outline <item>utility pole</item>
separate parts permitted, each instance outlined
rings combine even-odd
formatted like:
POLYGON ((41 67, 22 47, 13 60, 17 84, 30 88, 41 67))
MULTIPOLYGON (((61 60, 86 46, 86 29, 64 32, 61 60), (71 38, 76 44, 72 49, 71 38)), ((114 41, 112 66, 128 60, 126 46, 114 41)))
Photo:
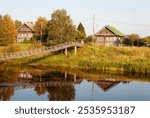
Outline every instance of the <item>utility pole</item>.
POLYGON ((93 37, 95 34, 95 15, 93 15, 93 37))
POLYGON ((93 35, 92 42, 94 42, 93 39, 94 39, 95 31, 95 13, 93 16, 93 35))

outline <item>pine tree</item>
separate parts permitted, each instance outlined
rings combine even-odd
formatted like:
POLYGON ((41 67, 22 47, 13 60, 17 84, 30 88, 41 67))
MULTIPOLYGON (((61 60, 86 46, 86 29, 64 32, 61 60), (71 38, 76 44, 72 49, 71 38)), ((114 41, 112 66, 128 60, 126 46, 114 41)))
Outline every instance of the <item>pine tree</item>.
POLYGON ((77 31, 78 31, 82 34, 82 38, 85 38, 86 36, 85 29, 82 23, 81 22, 78 26, 77 31))
POLYGON ((39 17, 36 22, 34 26, 35 36, 39 40, 41 39, 43 41, 43 40, 46 40, 47 37, 46 28, 47 27, 47 23, 49 22, 46 20, 46 18, 43 17, 39 17), (41 34, 43 35, 41 36, 41 34), (41 38, 42 38, 42 39, 41 38))
POLYGON ((51 16, 52 19, 49 21, 47 29, 48 29, 48 37, 51 41, 55 42, 60 43, 72 41, 76 40, 75 39, 76 32, 75 30, 75 26, 73 24, 72 20, 68 14, 67 16, 67 11, 63 9, 62 10, 58 10, 54 11, 54 12, 51 16))

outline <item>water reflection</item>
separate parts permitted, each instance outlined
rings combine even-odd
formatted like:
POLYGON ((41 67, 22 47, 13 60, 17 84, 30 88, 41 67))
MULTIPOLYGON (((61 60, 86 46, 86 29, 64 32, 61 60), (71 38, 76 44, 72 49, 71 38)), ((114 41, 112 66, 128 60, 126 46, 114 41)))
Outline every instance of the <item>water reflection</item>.
MULTIPOLYGON (((6 101, 11 100, 36 100, 63 101, 84 100, 133 100, 138 100, 134 98, 135 94, 133 94, 133 95, 128 92, 127 88, 135 86, 136 85, 130 86, 130 85, 123 89, 124 85, 130 84, 130 82, 133 83, 138 80, 137 84, 138 83, 140 83, 141 87, 145 86, 145 89, 141 89, 145 90, 147 86, 148 85, 146 85, 140 82, 145 82, 149 84, 149 78, 126 77, 124 76, 116 75, 91 73, 79 70, 71 70, 59 69, 61 70, 55 69, 48 69, 44 70, 32 68, 11 68, 5 67, 1 67, 0 70, 0 100, 6 101), (122 94, 123 91, 125 93, 123 98, 119 98, 118 94, 122 94), (124 97, 129 96, 132 95, 132 98, 126 98, 124 97), (30 90, 28 91, 26 93, 26 90, 30 90)), ((148 96, 146 97, 148 98, 142 97, 144 96, 138 93, 136 95, 140 95, 140 100, 150 100, 150 95, 149 93, 143 94, 148 96)), ((140 89, 136 87, 135 91, 137 88, 137 92, 140 89)), ((150 87, 148 87, 148 90, 150 90, 150 87)))

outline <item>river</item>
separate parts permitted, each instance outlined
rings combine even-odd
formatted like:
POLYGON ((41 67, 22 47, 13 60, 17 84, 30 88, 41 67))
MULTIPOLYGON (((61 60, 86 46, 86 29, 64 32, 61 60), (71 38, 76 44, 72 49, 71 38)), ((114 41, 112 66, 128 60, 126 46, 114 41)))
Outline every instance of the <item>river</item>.
POLYGON ((123 74, 118 74, 114 73, 110 74, 102 72, 94 72, 76 69, 50 68, 52 67, 41 69, 30 67, 12 67, 5 65, 0 65, 0 100, 3 101, 138 101, 145 101, 150 100, 150 77, 148 76, 139 75, 123 74))

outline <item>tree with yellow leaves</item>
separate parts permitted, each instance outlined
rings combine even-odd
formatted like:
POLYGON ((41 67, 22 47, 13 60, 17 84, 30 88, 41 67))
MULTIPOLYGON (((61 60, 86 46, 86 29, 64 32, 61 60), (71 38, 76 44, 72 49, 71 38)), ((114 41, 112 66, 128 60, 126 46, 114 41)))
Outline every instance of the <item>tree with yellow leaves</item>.
POLYGON ((35 33, 34 36, 39 40, 42 42, 46 39, 46 34, 47 36, 46 31, 46 27, 48 22, 45 17, 39 17, 35 23, 34 28, 35 33))
POLYGON ((16 37, 17 33, 15 27, 15 25, 13 21, 9 15, 3 15, 5 16, 0 16, 0 39, 4 39, 5 40, 6 39, 10 41, 11 42, 16 42, 16 37))

